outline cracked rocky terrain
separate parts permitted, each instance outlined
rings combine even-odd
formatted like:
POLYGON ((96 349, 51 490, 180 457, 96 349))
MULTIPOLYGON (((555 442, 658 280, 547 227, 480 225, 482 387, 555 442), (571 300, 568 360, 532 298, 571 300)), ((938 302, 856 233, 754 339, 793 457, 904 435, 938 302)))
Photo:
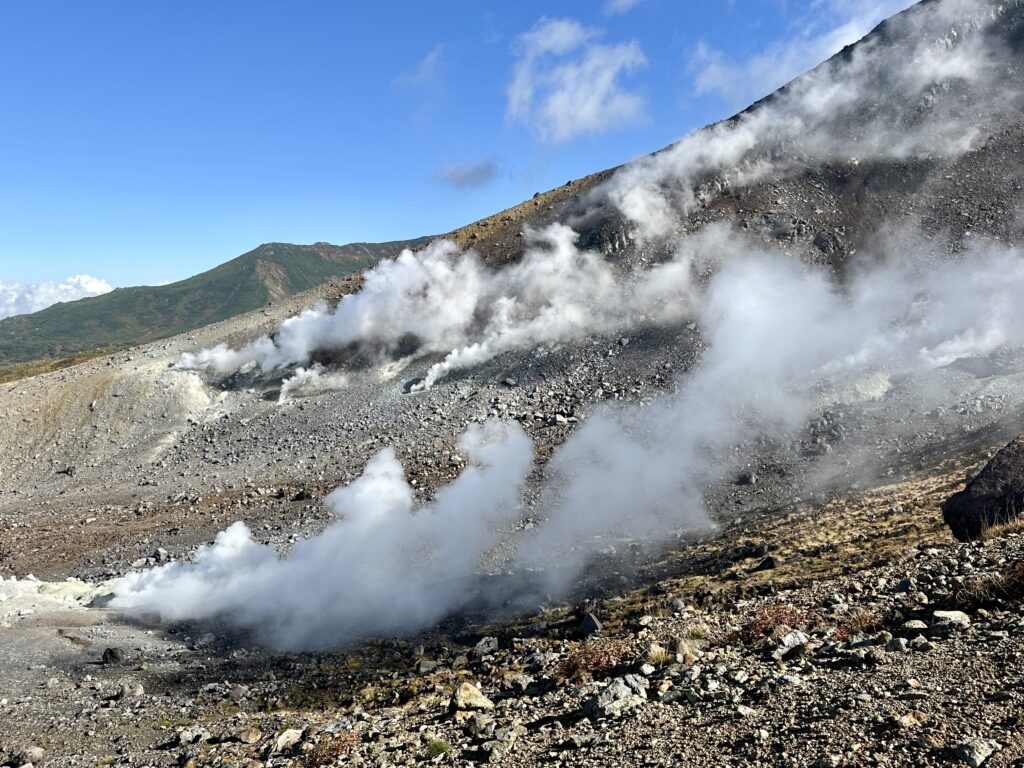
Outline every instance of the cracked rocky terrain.
MULTIPOLYGON (((439 356, 322 360, 346 374, 344 388, 280 397, 289 371, 244 371, 227 378, 173 368, 181 355, 224 342, 236 347, 277 329, 282 321, 321 300, 332 304, 361 287, 356 275, 199 330, 0 387, 0 765, 474 765, 890 765, 1024 765, 1021 735, 1024 534, 1011 522, 970 543, 956 543, 943 521, 942 506, 1001 446, 1024 431, 1024 356, 1017 349, 937 368, 922 379, 867 379, 852 393, 826 394, 799 433, 775 440, 752 435, 718 458, 722 477, 703 493, 715 531, 679 529, 668 542, 609 540, 570 593, 539 605, 468 608, 430 630, 319 653, 277 653, 220 624, 148 624, 107 607, 111 590, 125 573, 189 558, 237 519, 281 552, 321 532, 334 515, 321 503, 329 492, 354 480, 378 451, 392 445, 422 503, 467 468, 456 441, 469 425, 496 418, 519 422, 537 451, 519 529, 537 525, 532 508, 552 453, 608 401, 640 406, 675 390, 708 351, 699 323, 647 326, 510 352, 412 393, 439 356)), ((700 180, 700 203, 678 214, 679 233, 726 222, 756 242, 843 276, 888 229, 908 230, 939 252, 964 253, 977 243, 1024 243, 1024 123, 1018 109, 978 123, 983 139, 958 156, 822 161, 780 145, 786 172, 740 184, 723 183, 730 169, 700 180)), ((522 255, 524 227, 568 220, 581 242, 624 270, 667 259, 665 245, 641 241, 624 217, 592 202, 615 172, 607 171, 566 185, 448 235, 495 267, 522 255)), ((1019 56, 1024 18, 1020 3, 1006 2, 1001 28, 1019 56)), ((493 579, 504 575, 498 558, 479 567, 493 579)))

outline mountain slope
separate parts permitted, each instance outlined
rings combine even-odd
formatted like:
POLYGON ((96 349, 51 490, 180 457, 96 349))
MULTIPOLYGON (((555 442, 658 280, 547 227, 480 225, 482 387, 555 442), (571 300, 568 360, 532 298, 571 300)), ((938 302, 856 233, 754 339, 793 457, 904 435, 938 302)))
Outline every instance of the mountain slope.
MULTIPOLYGON (((1020 579, 1021 537, 953 546, 939 507, 992 448, 1024 431, 1024 326, 1016 309, 1024 280, 1024 108, 1019 86, 1024 0, 925 0, 818 69, 733 119, 617 170, 582 178, 449 234, 496 270, 525 261, 550 267, 552 248, 531 251, 529 230, 561 222, 628 280, 668 263, 687 240, 704 245, 696 311, 664 325, 599 325, 576 337, 541 334, 412 392, 449 350, 483 339, 484 302, 448 345, 408 359, 409 339, 436 318, 395 300, 373 318, 365 354, 326 344, 316 366, 221 374, 171 367, 186 354, 272 335, 302 308, 358 289, 360 277, 337 280, 214 325, 0 388, 0 590, 11 596, 0 610, 0 657, 7 707, 0 764, 45 755, 51 764, 247 762, 369 765, 407 763, 534 765, 946 765, 963 754, 988 768, 1021 764, 1020 579), (132 620, 108 607, 75 608, 109 580, 166 561, 197 580, 132 620), (531 464, 511 450, 477 454, 489 424, 534 450, 531 464), (980 54, 981 69, 931 82, 949 51, 980 54), (257 646, 270 625, 318 652, 280 654, 257 646), (458 689, 493 699, 475 714, 449 704, 458 689), (517 471, 522 479, 521 508, 493 496, 517 471), (953 351, 954 363, 913 361, 940 344, 953 351), (341 487, 350 506, 339 520, 329 496, 341 487), (885 270, 889 257, 921 266, 907 273, 885 270), (913 68, 925 78, 914 83, 887 78, 913 68), (963 7, 991 20, 958 22, 963 7), (841 104, 803 97, 839 93, 841 104), (995 338, 995 354, 970 342, 995 338), (665 222, 644 217, 661 204, 665 222), (373 640, 348 639, 353 626, 373 640)), ((540 272, 543 291, 569 299, 587 287, 585 269, 540 272)), ((510 307, 526 280, 508 280, 482 296, 510 307)), ((536 313, 514 328, 545 331, 558 317, 536 313)), ((265 286, 283 283, 270 263, 252 266, 265 286)), ((401 280, 391 298, 433 296, 401 280)), ((432 304, 440 320, 454 304, 443 290, 432 304)))
POLYGON ((331 279, 351 275, 409 247, 414 248, 427 242, 429 238, 376 244, 358 243, 340 246, 323 243, 300 245, 268 243, 206 272, 169 285, 120 288, 108 294, 55 305, 36 313, 0 320, 0 366, 43 359, 66 358, 101 348, 130 346, 176 335, 258 308, 269 302, 315 287, 331 279))

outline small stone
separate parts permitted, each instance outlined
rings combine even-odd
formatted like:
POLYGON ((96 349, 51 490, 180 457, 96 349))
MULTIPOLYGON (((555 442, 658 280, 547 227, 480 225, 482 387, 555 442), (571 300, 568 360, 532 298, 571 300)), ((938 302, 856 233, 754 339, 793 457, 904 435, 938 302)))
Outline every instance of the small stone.
POLYGON ((917 727, 921 725, 921 720, 916 712, 910 712, 896 718, 896 723, 898 727, 905 730, 917 727))
POLYGON ((494 704, 474 685, 465 681, 457 687, 452 696, 450 703, 450 709, 454 711, 489 710, 494 709, 494 704))
POLYGON ((510 680, 511 687, 514 692, 519 695, 525 694, 534 680, 532 676, 525 674, 515 674, 510 680))
POLYGON ((918 652, 927 653, 935 649, 935 645, 924 637, 920 635, 911 640, 909 643, 910 648, 918 652))
POLYGON ((475 645, 472 653, 475 658, 480 659, 493 654, 499 650, 499 640, 495 637, 484 637, 475 645))
POLYGON ((254 728, 240 730, 236 735, 236 737, 239 742, 250 745, 258 743, 262 737, 261 731, 254 728))
POLYGON ((123 651, 119 648, 115 647, 107 647, 102 654, 102 660, 104 664, 111 665, 121 663, 124 659, 123 651))
POLYGON ((19 766, 28 766, 41 762, 45 753, 42 747, 34 746, 29 746, 18 753, 16 757, 15 764, 19 766))
POLYGON ((275 741, 274 746, 274 752, 278 754, 282 754, 293 751, 302 739, 303 731, 299 729, 287 729, 280 734, 275 741))
POLYGON ((894 592, 899 593, 905 593, 913 591, 916 585, 915 581, 909 578, 906 578, 897 583, 894 588, 894 592))
POLYGON ((127 683, 121 686, 119 694, 119 699, 127 699, 138 698, 144 695, 144 688, 140 683, 134 682, 136 683, 127 683))
POLYGON ((620 716, 625 712, 643 704, 647 700, 646 690, 641 679, 634 675, 629 675, 613 680, 602 690, 584 704, 584 714, 596 718, 615 718, 620 716))
POLYGON ((895 638, 886 643, 886 650, 889 652, 906 652, 908 645, 908 641, 904 638, 895 638))
POLYGON ((971 626, 971 621, 968 615, 961 611, 934 611, 933 616, 935 620, 934 629, 941 632, 956 632, 964 630, 971 626))
POLYGON ((209 737, 208 731, 199 726, 191 726, 183 729, 178 735, 177 741, 179 746, 188 746, 193 744, 205 742, 209 737))
POLYGON ((962 743, 956 750, 956 755, 959 760, 972 768, 978 768, 993 754, 1002 747, 1000 744, 993 740, 979 738, 975 738, 962 743))
POLYGON ((582 638, 588 638, 598 633, 602 630, 602 623, 591 613, 587 613, 584 617, 579 627, 579 633, 582 638))
POLYGON ((870 665, 877 665, 883 663, 886 658, 886 653, 884 649, 875 647, 868 650, 865 654, 865 662, 870 665))
POLYGON ((920 620, 910 620, 903 623, 899 630, 900 634, 907 637, 912 637, 926 633, 928 629, 928 625, 924 622, 920 620))
POLYGON ((248 687, 243 685, 236 685, 227 693, 227 698, 233 701, 238 702, 247 696, 249 691, 248 687))
POLYGON ((808 636, 799 630, 794 630, 784 636, 780 642, 779 648, 774 652, 773 657, 779 660, 789 660, 798 656, 806 651, 809 640, 808 636))
POLYGON ((774 556, 767 556, 758 563, 752 570, 752 572, 761 572, 778 568, 783 563, 780 559, 774 556))

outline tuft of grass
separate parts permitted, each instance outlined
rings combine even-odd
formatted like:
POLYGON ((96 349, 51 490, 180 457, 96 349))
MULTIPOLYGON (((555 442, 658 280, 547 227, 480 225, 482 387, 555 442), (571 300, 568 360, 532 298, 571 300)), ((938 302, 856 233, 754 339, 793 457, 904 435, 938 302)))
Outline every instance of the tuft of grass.
POLYGON ((652 643, 649 647, 645 655, 645 661, 655 667, 659 667, 674 663, 675 659, 675 654, 659 643, 652 643))
POLYGON ((833 636, 838 642, 844 642, 858 634, 870 632, 881 627, 883 623, 883 618, 877 612, 865 607, 858 607, 850 612, 847 617, 837 628, 833 636))
POLYGON ((446 753, 450 752, 452 748, 452 744, 448 741, 444 739, 435 739, 428 742, 427 751, 430 758, 435 758, 446 753))
POLYGON ((688 625, 682 637, 687 640, 698 641, 710 641, 714 633, 711 627, 705 621, 698 621, 688 625))
POLYGON ((323 768, 338 763, 348 756, 360 742, 359 736, 350 730, 317 743, 312 749, 303 755, 302 762, 304 768, 323 768))
POLYGON ((801 609, 785 604, 770 604, 757 609, 748 621, 744 624, 739 633, 739 639, 748 644, 759 642, 765 639, 779 639, 792 630, 806 630, 814 623, 816 617, 813 611, 805 609, 801 609))
POLYGON ((1003 573, 984 575, 971 580, 954 597, 954 602, 958 608, 973 609, 997 602, 1019 602, 1024 600, 1024 562, 1019 562, 1003 573))
POLYGON ((1024 534, 1024 518, 1017 518, 1006 522, 983 526, 979 539, 983 541, 996 539, 1013 534, 1024 534))
POLYGON ((618 666, 631 655, 632 650, 629 644, 622 640, 604 639, 587 641, 580 647, 570 653, 562 663, 558 671, 558 676, 561 680, 569 682, 583 682, 593 679, 618 666))

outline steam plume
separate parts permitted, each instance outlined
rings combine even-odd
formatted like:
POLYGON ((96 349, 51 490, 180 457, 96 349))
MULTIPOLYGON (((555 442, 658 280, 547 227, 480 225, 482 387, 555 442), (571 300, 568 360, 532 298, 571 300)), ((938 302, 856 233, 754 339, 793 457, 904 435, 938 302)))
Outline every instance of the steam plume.
POLYGON ((284 322, 275 337, 264 337, 237 351, 223 345, 181 357, 179 368, 205 368, 224 375, 252 362, 267 370, 299 363, 306 364, 318 350, 354 347, 393 355, 415 344, 415 354, 448 353, 444 360, 431 368, 420 388, 430 387, 449 372, 484 362, 506 351, 583 337, 592 333, 650 323, 672 323, 692 310, 695 249, 713 252, 717 228, 684 244, 669 262, 623 276, 599 254, 576 248, 577 233, 565 225, 556 224, 529 234, 529 248, 521 261, 494 271, 483 266, 474 251, 460 253, 453 243, 439 240, 420 253, 405 252, 396 259, 383 262, 368 273, 361 292, 343 298, 333 314, 320 305, 284 322))
POLYGON ((944 159, 956 157, 975 147, 984 135, 979 116, 994 124, 1003 116, 1018 113, 1021 103, 1019 59, 999 33, 1003 17, 1022 0, 947 0, 918 5, 886 22, 886 34, 862 42, 842 56, 828 61, 735 118, 690 135, 664 151, 630 163, 590 197, 595 205, 607 200, 634 225, 639 241, 671 237, 682 215, 708 203, 725 190, 738 188, 770 175, 776 178, 816 163, 899 159, 944 159))
POLYGON ((370 634, 407 632, 410 627, 430 626, 470 596, 480 558, 494 542, 506 535, 517 514, 522 486, 532 462, 531 442, 518 424, 493 421, 468 429, 458 445, 471 464, 455 482, 441 491, 433 505, 414 511, 413 495, 394 452, 388 448, 375 455, 358 481, 329 495, 325 502, 340 518, 316 538, 298 542, 288 556, 280 560, 272 548, 256 542, 244 524, 236 523, 219 535, 214 544, 199 551, 193 564, 174 564, 125 578, 113 606, 154 614, 165 620, 223 618, 281 648, 304 649, 325 647, 370 634))
POLYGON ((1016 309, 1024 288, 1024 259, 1017 249, 979 245, 957 258, 935 256, 923 242, 859 256, 844 283, 785 254, 762 250, 719 226, 690 237, 676 232, 681 215, 711 200, 718 191, 768 174, 786 174, 808 162, 880 158, 948 159, 975 147, 978 111, 995 121, 1020 105, 1013 67, 993 30, 1012 1, 947 0, 922 4, 890 24, 885 35, 901 45, 870 44, 816 70, 768 103, 624 169, 592 198, 593 205, 613 204, 635 228, 639 240, 663 238, 674 255, 662 265, 620 274, 600 255, 577 248, 575 232, 560 223, 532 235, 523 261, 496 271, 446 241, 381 264, 367 275, 363 291, 342 300, 333 314, 320 306, 284 323, 278 333, 236 351, 221 347, 182 358, 181 367, 207 367, 224 374, 250 362, 267 369, 310 362, 317 350, 355 348, 404 355, 414 335, 417 354, 444 354, 422 385, 506 351, 638 324, 696 319, 709 346, 697 368, 678 381, 676 391, 644 406, 597 407, 546 464, 532 531, 517 536, 512 530, 532 463, 529 439, 515 424, 493 422, 469 429, 461 444, 472 465, 429 506, 417 511, 394 453, 386 450, 372 460, 359 480, 327 498, 340 520, 281 559, 236 523, 190 564, 173 564, 128 577, 118 589, 117 606, 166 619, 220 619, 258 633, 265 641, 284 648, 320 648, 369 635, 413 632, 468 604, 483 588, 481 560, 504 556, 503 566, 515 575, 540 568, 544 583, 520 585, 535 599, 563 591, 598 552, 624 538, 654 545, 678 531, 698 531, 715 525, 703 504, 704 490, 732 468, 733 448, 764 434, 780 441, 797 433, 820 401, 821 390, 856 392, 844 384, 866 376, 924 382, 944 365, 1024 347, 1024 319, 1016 309))
POLYGON ((308 369, 300 367, 295 370, 294 374, 283 382, 279 396, 279 403, 284 403, 297 396, 316 394, 345 388, 348 384, 348 377, 339 373, 329 373, 321 364, 315 364, 308 369))
MULTIPOLYGON (((589 196, 594 211, 610 203, 631 225, 630 237, 639 243, 662 241, 670 253, 679 247, 681 217, 726 191, 770 176, 781 177, 813 164, 887 159, 946 160, 973 149, 984 134, 978 114, 994 126, 1002 116, 1015 114, 1022 104, 1018 60, 998 31, 1007 9, 1023 0, 946 0, 919 5, 887 22, 886 32, 808 73, 771 98, 730 121, 693 134, 663 152, 632 162, 589 196)), ((482 363, 506 351, 652 323, 671 323, 692 310, 693 263, 689 253, 679 253, 666 265, 624 276, 599 254, 576 248, 576 233, 561 223, 529 233, 522 261, 495 271, 484 267, 474 252, 460 253, 454 244, 440 240, 419 253, 408 252, 369 271, 361 293, 345 297, 333 313, 320 305, 284 322, 275 337, 264 337, 237 351, 223 345, 182 357, 178 366, 227 374, 254 362, 264 370, 308 364, 318 352, 355 348, 388 356, 444 354, 445 360, 431 368, 420 388, 430 387, 452 371, 482 363)), ((695 248, 687 237, 682 248, 695 248)))
POLYGON ((736 253, 701 290, 698 319, 710 346, 700 366, 680 381, 677 391, 648 405, 600 408, 554 453, 534 513, 542 519, 532 532, 517 537, 513 531, 532 457, 529 439, 517 424, 493 421, 469 429, 460 446, 472 464, 453 484, 440 490, 435 504, 416 511, 396 455, 389 449, 375 456, 360 479, 326 499, 340 519, 318 537, 298 544, 284 559, 254 540, 242 524, 233 525, 189 564, 173 564, 128 577, 117 590, 116 606, 166 619, 218 619, 254 631, 265 641, 283 648, 319 648, 370 635, 414 632, 479 596, 481 559, 509 542, 517 549, 506 562, 513 574, 540 568, 545 576, 533 599, 564 591, 597 552, 623 538, 655 544, 675 532, 704 530, 714 525, 701 500, 706 486, 730 471, 732 446, 760 435, 794 435, 812 412, 819 386, 867 373, 915 377, 956 360, 1024 345, 1024 322, 1015 308, 1024 286, 1024 260, 1016 249, 977 250, 958 260, 886 260, 863 268, 844 290, 827 274, 780 253, 750 251, 741 239, 732 240, 736 253))

